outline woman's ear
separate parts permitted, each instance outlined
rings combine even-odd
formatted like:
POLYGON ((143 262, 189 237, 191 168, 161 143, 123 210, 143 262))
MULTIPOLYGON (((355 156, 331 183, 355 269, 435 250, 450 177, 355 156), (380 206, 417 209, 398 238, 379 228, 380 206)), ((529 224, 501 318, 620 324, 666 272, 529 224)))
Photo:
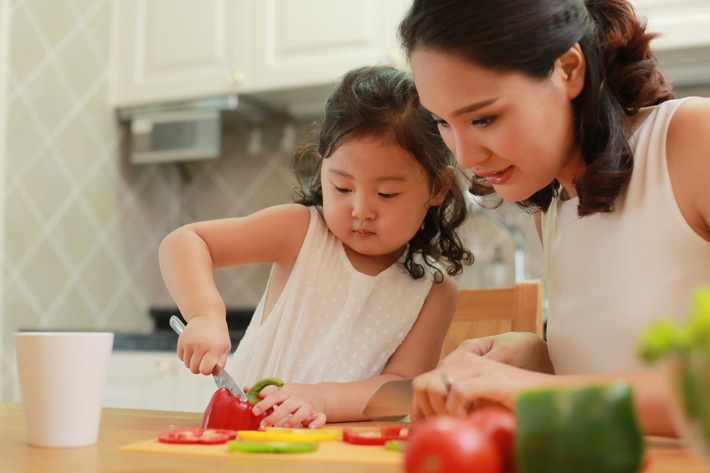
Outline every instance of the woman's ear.
POLYGON ((560 72, 560 78, 567 91, 568 99, 574 99, 580 94, 584 86, 586 67, 586 62, 584 54, 579 43, 575 43, 572 47, 558 58, 555 64, 555 68, 560 72))
POLYGON ((455 177, 455 170, 453 166, 449 165, 442 174, 440 181, 440 188, 438 192, 434 194, 429 202, 429 206, 437 206, 441 205, 444 201, 453 184, 453 181, 455 177))

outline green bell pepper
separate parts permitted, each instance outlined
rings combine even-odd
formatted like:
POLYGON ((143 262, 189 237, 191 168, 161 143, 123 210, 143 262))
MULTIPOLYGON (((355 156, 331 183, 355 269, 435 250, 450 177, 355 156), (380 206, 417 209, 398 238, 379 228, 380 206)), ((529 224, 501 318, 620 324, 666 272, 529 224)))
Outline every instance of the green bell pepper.
POLYGON ((551 389, 520 392, 516 398, 517 430, 515 440, 516 465, 519 473, 633 473, 639 470, 643 462, 645 443, 634 410, 631 391, 627 383, 618 382, 609 384, 576 389, 551 389))

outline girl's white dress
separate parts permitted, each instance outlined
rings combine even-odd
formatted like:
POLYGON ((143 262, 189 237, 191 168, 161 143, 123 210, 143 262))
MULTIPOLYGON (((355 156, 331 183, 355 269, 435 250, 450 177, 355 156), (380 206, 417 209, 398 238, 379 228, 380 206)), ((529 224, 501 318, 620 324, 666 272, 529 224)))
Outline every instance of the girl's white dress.
POLYGON ((229 371, 238 383, 250 385, 261 378, 275 376, 287 382, 309 383, 354 381, 380 374, 388 360, 408 333, 417 318, 433 282, 431 270, 425 277, 415 280, 397 263, 375 276, 365 275, 355 270, 347 257, 342 242, 330 232, 316 208, 311 207, 311 222, 301 250, 291 274, 271 313, 264 321, 264 304, 266 291, 257 307, 252 319, 230 362, 229 371))
POLYGON ((554 202, 547 214, 543 214, 543 244, 547 265, 547 293, 549 297, 548 330, 548 347, 557 374, 613 372, 648 369, 648 365, 639 359, 636 349, 641 331, 653 321, 668 317, 684 318, 689 314, 692 293, 698 286, 710 284, 710 244, 693 231, 682 215, 675 198, 668 171, 666 153, 666 136, 671 117, 686 99, 665 102, 656 107, 634 133, 630 141, 634 154, 634 170, 630 183, 617 200, 614 212, 583 217, 577 217, 578 198, 554 202))

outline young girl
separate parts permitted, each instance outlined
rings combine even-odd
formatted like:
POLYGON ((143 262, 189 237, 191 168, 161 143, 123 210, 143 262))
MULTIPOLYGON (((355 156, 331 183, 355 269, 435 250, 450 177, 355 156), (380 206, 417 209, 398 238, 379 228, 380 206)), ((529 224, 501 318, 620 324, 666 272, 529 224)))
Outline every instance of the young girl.
POLYGON ((266 376, 280 377, 287 383, 279 389, 267 388, 253 411, 256 415, 278 405, 263 424, 272 425, 286 418, 285 426, 305 425, 318 428, 328 421, 360 420, 367 397, 384 381, 414 376, 435 367, 455 307, 457 290, 453 279, 472 258, 454 231, 466 218, 464 192, 455 179, 451 157, 428 114, 420 109, 411 77, 391 67, 371 67, 348 72, 327 103, 324 119, 295 157, 300 196, 297 203, 272 207, 242 218, 230 218, 187 225, 169 234, 160 246, 160 267, 167 287, 188 324, 178 343, 178 356, 195 373, 211 374, 217 365, 223 366, 230 348, 224 305, 211 275, 215 268, 261 262, 273 263, 268 286, 235 353, 230 372, 238 383, 248 385, 266 376))
POLYGON ((416 418, 448 411, 463 415, 476 400, 491 400, 511 406, 517 390, 548 384, 574 385, 623 378, 633 385, 640 417, 649 433, 672 434, 662 374, 643 365, 635 351, 641 330, 659 317, 688 315, 692 291, 710 281, 710 198, 706 191, 710 176, 710 100, 701 98, 673 100, 673 90, 659 71, 649 44, 651 38, 626 0, 514 0, 503 2, 476 0, 416 0, 400 27, 422 105, 433 114, 443 138, 461 165, 473 171, 472 193, 479 195, 494 194, 537 212, 546 257, 547 292, 549 299, 547 343, 531 335, 511 334, 467 342, 435 371, 415 379, 416 418), (557 375, 533 373, 531 368, 557 375))

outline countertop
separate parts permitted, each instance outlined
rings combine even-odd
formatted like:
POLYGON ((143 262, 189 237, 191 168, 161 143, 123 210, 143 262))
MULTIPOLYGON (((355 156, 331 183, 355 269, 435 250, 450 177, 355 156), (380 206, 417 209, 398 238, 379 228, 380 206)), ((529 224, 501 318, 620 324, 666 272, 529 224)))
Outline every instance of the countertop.
MULTIPOLYGON (((49 471, 58 473, 135 472, 185 472, 206 471, 215 472, 238 471, 242 473, 259 472, 264 473, 330 471, 336 470, 340 473, 402 473, 400 466, 341 463, 331 464, 289 460, 284 454, 283 460, 271 461, 259 459, 140 453, 121 451, 119 447, 153 438, 159 433, 171 428, 194 427, 200 422, 200 414, 171 412, 104 408, 102 418, 98 444, 94 446, 68 449, 53 449, 29 447, 26 443, 23 413, 21 404, 0 404, 0 473, 44 473, 49 471)), ((650 462, 642 473, 710 473, 710 467, 704 465, 698 456, 674 439, 649 438, 649 453, 650 462)), ((374 426, 379 424, 372 422, 349 425, 374 426)))
MULTIPOLYGON (((115 332, 114 336, 113 351, 169 351, 176 352, 178 335, 173 330, 157 330, 150 333, 145 334, 121 332, 115 332)), ((232 352, 237 346, 246 331, 237 329, 236 331, 230 331, 230 335, 232 346, 232 352)))

